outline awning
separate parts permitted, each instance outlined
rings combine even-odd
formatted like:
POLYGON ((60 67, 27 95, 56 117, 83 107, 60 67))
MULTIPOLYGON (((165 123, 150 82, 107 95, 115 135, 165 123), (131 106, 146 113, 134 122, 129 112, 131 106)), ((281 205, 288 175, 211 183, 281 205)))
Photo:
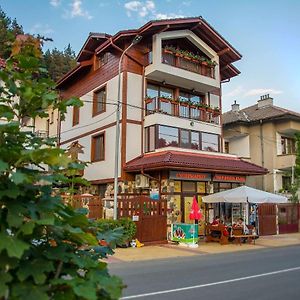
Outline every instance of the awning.
POLYGON ((179 151, 164 151, 146 154, 145 155, 134 159, 128 162, 125 167, 125 170, 129 172, 138 172, 144 170, 173 169, 200 171, 217 172, 226 174, 247 175, 263 175, 268 173, 268 170, 264 168, 231 155, 227 155, 217 154, 213 155, 179 151))
POLYGON ((285 203, 289 200, 283 196, 270 193, 256 189, 246 186, 241 186, 236 188, 229 190, 202 197, 203 202, 208 203, 259 203, 272 203, 276 204, 281 203, 285 203))

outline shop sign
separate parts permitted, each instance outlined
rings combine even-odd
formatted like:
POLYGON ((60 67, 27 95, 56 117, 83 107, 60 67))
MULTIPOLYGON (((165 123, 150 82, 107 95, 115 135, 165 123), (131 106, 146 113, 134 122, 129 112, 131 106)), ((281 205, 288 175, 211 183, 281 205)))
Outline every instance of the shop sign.
POLYGON ((170 171, 170 179, 180 180, 199 181, 210 181, 211 179, 211 175, 207 173, 188 172, 176 171, 170 171))
POLYGON ((218 182, 236 182, 245 183, 246 181, 246 176, 226 175, 228 174, 217 174, 213 176, 213 181, 218 182))
POLYGON ((151 189, 150 192, 150 199, 153 200, 159 200, 159 193, 158 189, 151 189))
POLYGON ((133 215, 132 217, 132 221, 137 222, 139 221, 139 216, 137 215, 133 215))
POLYGON ((198 224, 191 224, 179 223, 175 223, 177 224, 172 224, 171 229, 171 237, 172 241, 174 241, 182 243, 193 243, 197 242, 198 238, 198 224))

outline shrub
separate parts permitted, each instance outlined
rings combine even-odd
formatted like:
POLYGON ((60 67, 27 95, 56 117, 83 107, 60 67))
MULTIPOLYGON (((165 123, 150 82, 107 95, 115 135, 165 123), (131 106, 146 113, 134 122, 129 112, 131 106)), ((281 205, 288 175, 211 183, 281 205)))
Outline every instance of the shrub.
MULTIPOLYGON (((101 219, 97 220, 98 227, 100 232, 104 231, 113 230, 118 228, 122 228, 124 233, 124 238, 123 242, 129 241, 135 236, 136 232, 136 224, 131 219, 127 218, 122 218, 118 220, 106 219, 101 219)), ((118 243, 116 244, 120 245, 122 244, 118 243)))

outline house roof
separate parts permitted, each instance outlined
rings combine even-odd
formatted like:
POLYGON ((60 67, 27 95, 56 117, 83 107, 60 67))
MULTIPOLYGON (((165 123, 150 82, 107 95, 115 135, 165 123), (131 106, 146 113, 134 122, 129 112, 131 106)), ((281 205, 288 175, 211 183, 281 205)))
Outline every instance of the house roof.
POLYGON ((186 170, 218 172, 229 174, 258 175, 269 173, 267 169, 246 161, 234 156, 216 155, 200 154, 188 152, 174 151, 169 150, 160 152, 146 154, 140 157, 138 157, 130 161, 126 165, 125 170, 135 172, 143 170, 168 169, 175 169, 186 170))
POLYGON ((88 37, 78 54, 76 59, 78 63, 79 62, 90 59, 93 55, 96 48, 98 47, 104 42, 111 37, 111 35, 104 33, 97 33, 91 32, 88 37))
POLYGON ((222 116, 222 121, 225 126, 230 124, 237 123, 245 123, 249 124, 257 122, 261 120, 268 120, 283 119, 287 118, 291 119, 295 118, 300 120, 300 114, 296 112, 285 109, 277 106, 271 105, 260 107, 259 108, 257 104, 238 111, 232 111, 225 112, 222 116))
MULTIPOLYGON (((79 53, 77 57, 77 62, 80 63, 91 58, 94 53, 98 54, 108 48, 112 46, 113 43, 121 43, 128 38, 132 39, 136 35, 141 35, 144 37, 149 37, 162 31, 186 30, 187 29, 193 32, 217 53, 220 57, 220 67, 222 78, 220 79, 224 80, 238 75, 241 72, 231 64, 239 59, 243 56, 201 16, 198 17, 181 18, 161 20, 153 20, 148 22, 139 28, 137 29, 131 29, 119 31, 114 36, 104 33, 90 33, 79 53)), ((63 83, 66 75, 59 80, 59 85, 63 83)), ((75 66, 74 70, 73 74, 77 73, 77 70, 75 66)))
POLYGON ((6 60, 1 58, 0 59, 0 68, 5 68, 6 64, 6 60))

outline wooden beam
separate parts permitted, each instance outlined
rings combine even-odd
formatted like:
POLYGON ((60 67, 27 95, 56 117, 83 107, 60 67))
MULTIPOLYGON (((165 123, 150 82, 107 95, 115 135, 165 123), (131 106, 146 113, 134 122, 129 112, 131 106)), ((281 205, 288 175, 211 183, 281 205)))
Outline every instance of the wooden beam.
POLYGON ((221 56, 225 54, 230 51, 230 48, 228 47, 226 48, 225 48, 221 50, 217 53, 219 57, 220 56, 221 56))
POLYGON ((202 24, 200 21, 199 23, 198 23, 191 28, 190 30, 192 31, 196 29, 196 28, 202 24))
POLYGON ((159 31, 156 33, 158 34, 163 32, 169 29, 170 27, 169 23, 168 25, 167 25, 159 31))
MULTIPOLYGON (((141 66, 145 66, 140 62, 131 55, 129 53, 125 53, 125 55, 141 66)), ((113 43, 111 45, 116 49, 121 52, 125 51, 124 50, 113 43)))
POLYGON ((83 49, 82 52, 84 52, 88 54, 94 54, 94 52, 86 49, 83 49))

